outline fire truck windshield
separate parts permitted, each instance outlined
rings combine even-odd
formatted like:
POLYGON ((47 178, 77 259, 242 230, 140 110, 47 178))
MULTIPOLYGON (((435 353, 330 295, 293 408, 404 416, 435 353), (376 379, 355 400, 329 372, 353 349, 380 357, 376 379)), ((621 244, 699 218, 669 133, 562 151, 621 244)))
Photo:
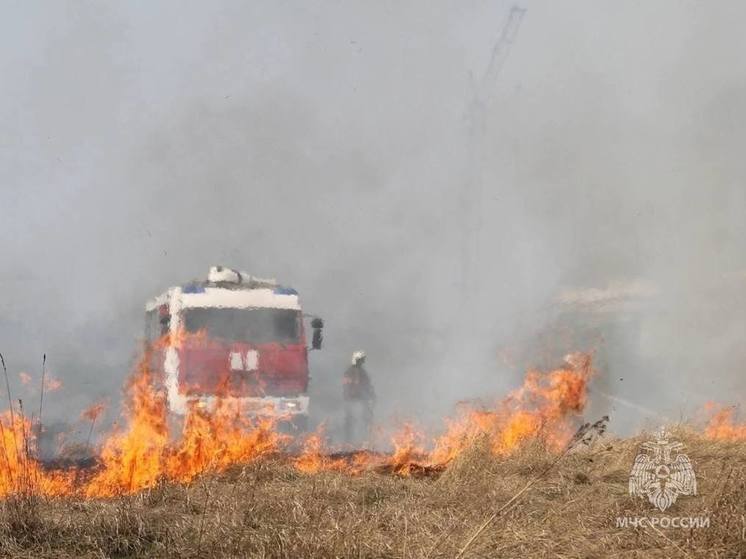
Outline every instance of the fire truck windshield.
POLYGON ((189 332, 196 332, 205 330, 209 337, 232 342, 245 342, 250 344, 277 343, 297 343, 299 339, 299 311, 293 310, 266 308, 250 309, 211 308, 193 308, 184 310, 183 317, 185 329, 189 332))

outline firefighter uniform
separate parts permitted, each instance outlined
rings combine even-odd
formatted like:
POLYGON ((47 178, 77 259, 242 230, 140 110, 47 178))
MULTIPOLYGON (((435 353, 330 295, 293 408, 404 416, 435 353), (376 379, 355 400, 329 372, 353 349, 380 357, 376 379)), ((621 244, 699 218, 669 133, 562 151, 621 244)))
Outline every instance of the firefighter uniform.
POLYGON ((345 442, 354 446, 368 441, 373 414, 373 406, 375 399, 375 395, 369 375, 363 366, 366 357, 364 352, 358 351, 352 355, 352 364, 345 372, 343 376, 343 393, 345 410, 344 425, 345 442))

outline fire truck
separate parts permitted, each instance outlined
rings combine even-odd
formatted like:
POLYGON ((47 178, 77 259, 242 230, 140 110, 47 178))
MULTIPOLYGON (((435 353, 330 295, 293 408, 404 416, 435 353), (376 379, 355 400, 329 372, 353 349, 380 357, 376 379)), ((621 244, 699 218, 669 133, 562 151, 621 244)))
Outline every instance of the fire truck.
POLYGON ((151 366, 166 396, 169 411, 176 416, 183 416, 192 405, 209 410, 214 409, 219 401, 230 400, 249 415, 281 417, 288 420, 297 428, 304 429, 307 423, 309 403, 308 390, 309 377, 308 350, 321 348, 323 321, 317 317, 311 317, 312 339, 311 348, 307 346, 304 319, 297 292, 292 288, 279 285, 275 280, 258 278, 246 273, 221 266, 213 266, 209 271, 206 281, 196 281, 169 289, 146 304, 146 340, 151 350, 151 366), (156 342, 169 339, 167 344, 156 342))

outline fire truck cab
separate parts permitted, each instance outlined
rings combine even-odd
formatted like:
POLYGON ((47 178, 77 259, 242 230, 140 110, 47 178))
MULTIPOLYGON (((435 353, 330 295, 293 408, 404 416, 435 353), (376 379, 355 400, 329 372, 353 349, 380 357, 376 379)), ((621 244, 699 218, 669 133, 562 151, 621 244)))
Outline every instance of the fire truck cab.
MULTIPOLYGON (((151 349, 151 361, 156 377, 161 379, 170 413, 183 416, 191 404, 210 410, 221 400, 229 399, 250 415, 284 417, 302 429, 307 421, 309 404, 308 389, 309 376, 308 355, 303 317, 297 292, 291 288, 278 285, 275 280, 262 279, 223 266, 214 266, 209 271, 206 281, 198 281, 169 289, 146 304, 146 337, 151 349), (156 342, 165 339, 170 341, 165 344, 156 342)), ((313 330, 312 350, 321 348, 323 322, 316 317, 311 323, 313 330)))

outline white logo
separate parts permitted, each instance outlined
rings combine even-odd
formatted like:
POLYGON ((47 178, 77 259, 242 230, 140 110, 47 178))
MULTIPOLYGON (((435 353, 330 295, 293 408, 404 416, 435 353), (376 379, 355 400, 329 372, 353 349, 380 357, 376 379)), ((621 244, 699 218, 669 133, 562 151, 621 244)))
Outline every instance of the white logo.
POLYGON ((671 454, 684 448, 682 443, 675 441, 668 441, 664 430, 660 431, 655 441, 649 441, 642 444, 631 471, 629 479, 629 494, 638 497, 647 497, 650 503, 663 512, 676 502, 679 495, 696 495, 697 491, 696 477, 689 459, 686 455, 677 452, 674 459, 671 454))

